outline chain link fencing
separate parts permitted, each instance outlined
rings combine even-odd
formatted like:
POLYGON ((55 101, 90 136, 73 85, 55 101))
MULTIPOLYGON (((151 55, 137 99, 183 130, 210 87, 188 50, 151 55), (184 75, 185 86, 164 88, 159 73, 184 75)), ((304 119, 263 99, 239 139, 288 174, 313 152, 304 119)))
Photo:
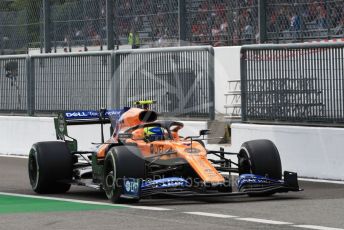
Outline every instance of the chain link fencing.
POLYGON ((27 53, 29 49, 40 49, 42 46, 42 30, 43 26, 42 21, 42 5, 40 1, 23 1, 20 5, 14 1, 5 1, 0 4, 0 54, 10 54, 27 53))
POLYGON ((116 0, 114 6, 115 33, 117 36, 117 45, 125 45, 134 46, 135 48, 144 47, 155 47, 174 46, 178 45, 179 39, 178 6, 179 7, 178 0, 116 0), (132 33, 132 39, 130 36, 132 33))
POLYGON ((52 42, 53 50, 55 53, 59 49, 65 52, 78 51, 86 51, 91 47, 96 47, 97 50, 102 50, 104 45, 106 45, 106 17, 105 0, 76 0, 72 1, 66 1, 62 3, 57 2, 51 5, 51 34, 50 34, 52 42))
POLYGON ((344 39, 344 0, 314 0, 310 1, 302 0, 224 0, 74 0, 66 1, 38 0, 26 1, 14 0, 0 6, 0 49, 2 53, 27 52, 32 49, 37 49, 42 53, 44 44, 44 37, 49 39, 48 43, 53 52, 85 51, 118 48, 134 48, 167 47, 183 45, 210 45, 214 46, 237 45, 264 43, 283 43, 312 41, 322 39, 344 39), (43 13, 43 2, 50 5, 48 14, 43 13), (111 34, 111 40, 107 42, 107 35, 111 34), (43 15, 49 15, 48 21, 44 19, 43 15), (48 32, 44 32, 44 28, 49 28, 48 32), (44 26, 44 22, 50 23, 44 26))
POLYGON ((211 0, 195 0, 186 2, 187 20, 187 35, 188 41, 197 44, 209 44, 215 46, 234 45, 249 44, 256 43, 256 38, 258 31, 258 0, 240 1, 211 0))
POLYGON ((267 5, 267 26, 268 40, 277 43, 296 42, 323 39, 344 38, 344 0, 329 0, 315 1, 295 0, 291 1, 281 0, 274 1, 270 0, 267 5))

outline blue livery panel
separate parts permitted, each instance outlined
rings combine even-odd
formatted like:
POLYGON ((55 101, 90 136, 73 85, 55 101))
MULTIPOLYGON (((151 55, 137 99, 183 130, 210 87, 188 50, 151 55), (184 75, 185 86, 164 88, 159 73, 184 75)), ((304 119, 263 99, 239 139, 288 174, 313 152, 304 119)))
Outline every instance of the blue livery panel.
POLYGON ((122 194, 129 197, 135 198, 139 198, 140 196, 140 185, 141 187, 140 179, 128 178, 124 178, 123 181, 123 192, 122 194))
POLYGON ((243 174, 239 176, 237 180, 237 184, 239 191, 243 190, 241 189, 247 186, 259 185, 263 187, 264 186, 265 186, 283 185, 284 181, 275 180, 265 177, 253 174, 243 174))
POLYGON ((169 177, 167 178, 163 178, 161 179, 144 181, 142 184, 141 189, 158 188, 170 188, 183 187, 187 187, 189 184, 185 179, 177 177, 169 177))

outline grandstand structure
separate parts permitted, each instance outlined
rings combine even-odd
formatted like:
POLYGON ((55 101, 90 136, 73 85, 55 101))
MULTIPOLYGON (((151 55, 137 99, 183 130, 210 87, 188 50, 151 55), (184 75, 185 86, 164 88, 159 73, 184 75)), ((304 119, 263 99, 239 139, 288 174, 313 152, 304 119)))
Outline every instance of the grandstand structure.
POLYGON ((72 0, 68 1, 36 0, 29 1, 7 0, 0 3, 0 54, 7 54, 26 53, 36 48, 37 52, 62 52, 96 50, 100 50, 131 47, 128 41, 128 34, 132 33, 137 36, 140 48, 163 47, 190 45, 201 45, 224 46, 264 43, 288 43, 335 39, 340 39, 344 37, 344 0, 189 0, 72 0))

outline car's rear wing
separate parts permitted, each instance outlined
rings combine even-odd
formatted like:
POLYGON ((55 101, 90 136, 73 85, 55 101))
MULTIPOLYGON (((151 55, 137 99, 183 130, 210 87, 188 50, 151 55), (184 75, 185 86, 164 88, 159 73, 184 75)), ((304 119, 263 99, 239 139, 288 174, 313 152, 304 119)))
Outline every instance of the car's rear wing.
POLYGON ((69 111, 62 113, 62 115, 67 125, 77 125, 98 124, 102 124, 111 123, 112 120, 118 120, 123 113, 129 109, 127 108, 123 108, 125 109, 115 109, 107 110, 93 111, 95 110, 87 111, 69 111))
POLYGON ((111 123, 111 130, 116 127, 117 122, 123 113, 131 108, 126 107, 122 109, 101 109, 100 111, 90 110, 69 111, 63 112, 58 114, 58 117, 54 119, 54 123, 56 132, 56 136, 58 140, 62 140, 66 141, 66 136, 73 140, 68 144, 74 152, 77 148, 77 141, 73 138, 68 135, 67 126, 74 125, 85 125, 100 124, 102 131, 101 136, 102 134, 102 142, 104 142, 103 133, 103 125, 111 123))

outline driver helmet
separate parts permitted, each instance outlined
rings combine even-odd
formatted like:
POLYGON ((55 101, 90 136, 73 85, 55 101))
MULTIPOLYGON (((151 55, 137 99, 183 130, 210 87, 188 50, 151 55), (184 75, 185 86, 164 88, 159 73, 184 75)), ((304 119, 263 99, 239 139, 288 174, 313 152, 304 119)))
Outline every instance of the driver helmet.
POLYGON ((145 138, 149 141, 163 140, 164 138, 164 132, 162 128, 158 126, 154 126, 152 127, 145 127, 144 130, 144 134, 145 138))

